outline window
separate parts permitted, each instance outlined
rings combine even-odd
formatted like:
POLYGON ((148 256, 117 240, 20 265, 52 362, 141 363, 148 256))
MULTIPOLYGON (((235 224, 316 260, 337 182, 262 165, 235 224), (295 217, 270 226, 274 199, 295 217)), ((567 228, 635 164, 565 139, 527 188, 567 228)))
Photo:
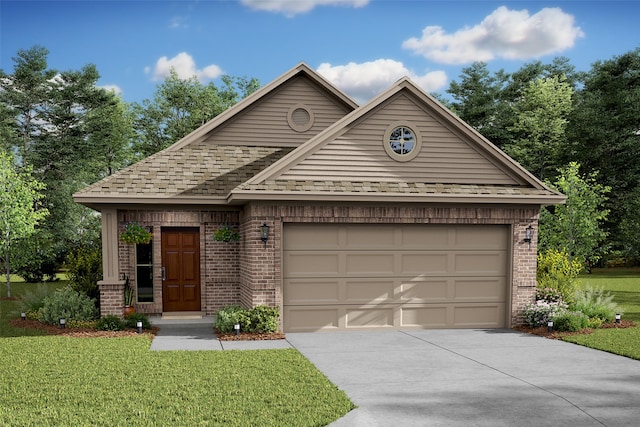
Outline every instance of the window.
POLYGON ((153 241, 149 243, 143 244, 136 244, 136 275, 137 297, 138 303, 146 303, 154 301, 153 290, 153 241))
POLYGON ((416 157, 420 150, 421 146, 421 141, 419 133, 415 130, 415 126, 402 122, 397 122, 390 125, 385 132, 384 142, 384 148, 388 155, 395 160, 403 162, 411 160, 416 157))

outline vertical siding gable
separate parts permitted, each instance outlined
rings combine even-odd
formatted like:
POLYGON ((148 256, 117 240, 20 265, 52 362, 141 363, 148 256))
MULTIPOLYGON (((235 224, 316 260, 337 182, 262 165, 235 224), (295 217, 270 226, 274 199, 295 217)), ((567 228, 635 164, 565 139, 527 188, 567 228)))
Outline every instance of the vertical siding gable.
POLYGON ((334 96, 305 76, 299 75, 289 81, 233 119, 211 132, 205 141, 212 144, 233 144, 253 146, 296 147, 304 143, 323 130, 352 111, 349 108, 336 100, 334 96), (290 108, 301 103, 310 110, 314 116, 313 124, 309 130, 302 132, 295 131, 290 127, 287 119, 290 108))
POLYGON ((317 150, 282 173, 279 179, 306 180, 371 181, 389 182, 394 181, 431 183, 513 185, 520 184, 512 176, 501 169, 475 146, 477 142, 468 140, 454 131, 454 127, 444 124, 419 101, 405 93, 401 92, 382 103, 376 108, 350 125, 345 132, 320 146, 317 150), (399 162, 390 158, 384 150, 383 141, 385 132, 390 124, 404 121, 416 126, 422 138, 422 146, 417 158, 407 162, 399 162))

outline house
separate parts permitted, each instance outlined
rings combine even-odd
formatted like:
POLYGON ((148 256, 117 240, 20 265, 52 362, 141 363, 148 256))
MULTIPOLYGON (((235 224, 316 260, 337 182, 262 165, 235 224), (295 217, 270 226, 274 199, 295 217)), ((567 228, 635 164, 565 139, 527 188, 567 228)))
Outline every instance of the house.
POLYGON ((228 304, 280 306, 284 332, 380 328, 500 328, 522 323, 521 308, 535 298, 537 225, 541 205, 562 203, 565 197, 549 188, 405 77, 361 107, 303 62, 175 144, 74 194, 75 201, 102 212, 103 279, 100 283, 101 313, 122 315, 124 277, 136 288, 136 311, 149 314, 190 313, 211 315, 228 304), (118 239, 123 226, 132 220, 151 228, 154 237, 149 244, 126 244, 118 239), (214 241, 214 235, 223 225, 239 233, 238 241, 214 241))

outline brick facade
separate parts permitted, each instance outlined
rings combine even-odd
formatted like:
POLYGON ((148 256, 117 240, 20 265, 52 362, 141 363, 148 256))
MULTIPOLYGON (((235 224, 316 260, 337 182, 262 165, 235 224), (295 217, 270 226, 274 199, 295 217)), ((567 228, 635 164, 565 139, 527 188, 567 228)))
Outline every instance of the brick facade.
MULTIPOLYGON (((154 303, 136 303, 136 311, 151 314, 162 313, 162 278, 161 235, 162 227, 198 227, 200 231, 200 266, 202 311, 210 316, 223 306, 238 304, 248 307, 262 304, 282 307, 282 235, 284 223, 353 223, 424 224, 498 224, 510 226, 512 231, 511 252, 511 325, 522 324, 521 310, 525 304, 534 301, 536 278, 537 228, 539 210, 538 206, 504 206, 484 207, 462 206, 414 206, 408 205, 352 206, 341 204, 278 204, 266 202, 246 205, 242 211, 119 211, 117 220, 121 226, 131 220, 153 227, 153 269, 154 303), (239 242, 224 243, 213 241, 213 233, 222 223, 239 228, 241 238, 239 242), (265 245, 260 238, 260 226, 265 223, 270 227, 269 238, 265 245), (533 225, 534 233, 531 243, 524 242, 526 227, 533 225)), ((101 286, 102 314, 121 314, 122 286, 101 286)), ((135 246, 119 242, 119 273, 126 274, 135 285, 135 246)))

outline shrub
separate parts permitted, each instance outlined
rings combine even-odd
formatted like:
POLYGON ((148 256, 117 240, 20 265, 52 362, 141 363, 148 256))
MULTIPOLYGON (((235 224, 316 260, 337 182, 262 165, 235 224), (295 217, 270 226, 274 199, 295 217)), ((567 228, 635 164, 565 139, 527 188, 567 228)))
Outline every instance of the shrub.
POLYGON ((621 309, 613 300, 614 296, 602 288, 596 288, 588 287, 584 289, 579 289, 575 292, 571 308, 576 311, 580 311, 590 318, 596 318, 606 322, 614 321, 616 313, 621 313, 621 309))
POLYGON ((554 249, 550 249, 545 252, 538 255, 537 282, 537 287, 541 289, 554 289, 561 295, 563 301, 570 302, 578 286, 577 278, 583 268, 583 264, 579 260, 570 258, 566 251, 559 251, 554 249))
POLYGON ((100 248, 78 248, 69 253, 66 258, 65 265, 72 289, 84 293, 88 296, 97 300, 99 297, 99 290, 97 282, 102 279, 102 253, 100 248))
POLYGON ((589 325, 589 318, 583 313, 579 311, 564 311, 554 316, 552 319, 554 323, 554 329, 558 331, 567 332, 575 332, 585 328, 589 325))
POLYGON ((530 327, 546 326, 548 321, 557 315, 567 310, 567 304, 562 302, 547 302, 542 300, 538 300, 533 304, 526 304, 523 314, 525 321, 530 327))
POLYGON ((43 306, 39 311, 39 321, 51 324, 58 324, 60 318, 64 318, 68 320, 78 320, 82 321, 95 319, 97 316, 97 309, 94 301, 84 294, 77 292, 68 286, 57 290, 52 294, 44 298, 43 306))
POLYGON ((66 327, 72 329, 85 328, 96 329, 96 322, 98 321, 92 320, 78 320, 72 319, 66 323, 66 327))
POLYGON ((248 321, 247 311, 241 307, 236 305, 223 308, 217 312, 215 326, 221 333, 229 333, 234 331, 234 324, 241 324, 241 329, 247 331, 248 321))
POLYGON ((137 328, 137 322, 142 320, 142 329, 151 329, 151 324, 147 315, 142 313, 132 313, 126 317, 125 321, 126 327, 131 328, 137 328))
POLYGON ((250 326, 249 330, 252 332, 263 333, 270 333, 277 332, 278 329, 279 307, 257 306, 249 311, 250 326))
POLYGON ((541 300, 549 302, 558 302, 562 301, 562 296, 560 292, 556 289, 552 288, 536 288, 536 300, 541 300))
POLYGON ((96 321, 96 329, 104 331, 120 331, 125 329, 125 322, 116 315, 107 315, 102 317, 96 321))
POLYGON ((253 333, 266 333, 277 332, 278 328, 279 307, 258 306, 248 310, 242 308, 238 306, 234 305, 219 310, 216 315, 216 322, 215 327, 222 333, 227 333, 234 332, 234 324, 240 324, 241 331, 253 333))

